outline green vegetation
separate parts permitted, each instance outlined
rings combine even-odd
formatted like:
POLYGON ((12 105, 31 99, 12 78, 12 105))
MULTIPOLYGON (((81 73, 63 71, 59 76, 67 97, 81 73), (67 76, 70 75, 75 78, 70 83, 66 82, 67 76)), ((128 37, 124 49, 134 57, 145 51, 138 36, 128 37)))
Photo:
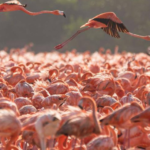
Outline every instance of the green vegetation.
MULTIPOLYGON (((40 50, 47 51, 52 50, 54 46, 62 42, 68 38, 78 30, 80 26, 96 15, 105 12, 112 11, 116 13, 117 15, 128 29, 130 31, 137 34, 146 35, 150 35, 150 16, 149 18, 150 10, 150 1, 146 0, 50 0, 29 0, 25 1, 21 0, 22 3, 27 3, 28 5, 27 9, 34 11, 39 11, 43 9, 52 10, 58 9, 66 11, 67 18, 65 19, 60 16, 55 16, 47 14, 42 15, 33 17, 28 15, 21 12, 17 12, 1 13, 0 16, 0 33, 1 49, 5 46, 18 47, 22 46, 27 43, 32 42, 37 46, 34 50, 42 51, 40 50), (43 49, 37 49, 37 47, 43 47, 43 49)), ((96 51, 101 46, 112 49, 118 44, 121 50, 132 51, 137 52, 141 51, 146 50, 150 42, 139 39, 134 38, 124 34, 120 33, 121 39, 115 39, 106 34, 100 29, 92 29, 80 35, 66 46, 63 50, 70 50, 74 48, 81 51, 90 50, 96 51)))

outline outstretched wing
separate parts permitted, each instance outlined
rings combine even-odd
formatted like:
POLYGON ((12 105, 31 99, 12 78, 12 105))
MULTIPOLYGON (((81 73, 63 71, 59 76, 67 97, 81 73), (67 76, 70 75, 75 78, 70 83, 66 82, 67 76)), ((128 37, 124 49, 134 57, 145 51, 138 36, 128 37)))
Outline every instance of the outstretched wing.
POLYGON ((21 4, 19 1, 15 0, 10 0, 12 1, 8 1, 2 4, 15 5, 19 5, 25 7, 28 5, 26 4, 21 4))
POLYGON ((110 28, 111 27, 104 27, 106 28, 102 28, 104 32, 105 32, 111 36, 116 38, 120 38, 120 37, 119 33, 115 30, 110 28))
POLYGON ((127 28, 125 27, 123 23, 117 23, 111 20, 112 19, 98 18, 93 18, 94 21, 97 21, 102 23, 108 26, 104 28, 102 28, 105 32, 113 37, 120 38, 119 33, 117 31, 125 33, 129 32, 127 28))

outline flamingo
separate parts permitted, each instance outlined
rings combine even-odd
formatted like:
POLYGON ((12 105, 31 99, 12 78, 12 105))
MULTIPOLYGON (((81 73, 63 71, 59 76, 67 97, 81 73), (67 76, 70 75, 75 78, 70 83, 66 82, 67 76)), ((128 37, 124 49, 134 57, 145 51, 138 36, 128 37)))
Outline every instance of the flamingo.
MULTIPOLYGON (((130 135, 130 128, 134 126, 134 125, 130 120, 131 118, 144 110, 143 106, 138 103, 139 102, 134 101, 133 102, 125 104, 125 105, 120 108, 116 110, 112 113, 108 115, 102 119, 100 121, 102 125, 112 125, 119 129, 126 129, 127 132, 125 132, 129 134, 127 135, 130 135)), ((129 140, 128 142, 128 148, 130 145, 129 140)))
POLYGON ((91 103, 92 107, 92 114, 90 113, 81 112, 80 114, 76 115, 75 115, 71 117, 60 127, 56 133, 56 137, 62 135, 70 136, 73 135, 77 137, 78 138, 83 138, 93 133, 98 134, 102 133, 101 132, 101 129, 96 115, 97 109, 95 101, 90 97, 82 97, 79 102, 78 105, 80 108, 83 108, 83 105, 84 101, 89 102, 91 103))
POLYGON ((131 118, 131 122, 138 123, 143 123, 141 124, 146 126, 150 124, 150 119, 149 121, 150 115, 150 107, 146 108, 145 110, 131 118))
POLYGON ((150 40, 150 36, 143 36, 135 34, 132 33, 128 31, 128 30, 124 25, 120 19, 118 18, 114 12, 105 12, 107 13, 103 13, 96 16, 90 19, 88 19, 90 20, 79 28, 86 27, 88 27, 80 30, 79 30, 72 36, 67 40, 64 42, 56 46, 55 47, 56 50, 63 48, 68 42, 72 40, 79 34, 83 32, 92 28, 100 28, 105 32, 111 36, 115 38, 120 38, 120 36, 118 32, 122 32, 130 35, 134 37, 141 38, 145 40, 150 40))
MULTIPOLYGON (((57 111, 50 109, 45 110, 36 113, 32 115, 27 115, 23 117, 20 117, 20 121, 22 121, 23 126, 22 130, 28 130, 36 132, 38 136, 39 137, 41 150, 45 150, 46 148, 46 138, 50 136, 52 137, 50 138, 54 138, 56 132, 58 127, 61 120, 61 116, 60 115, 57 111)), ((51 149, 52 147, 54 145, 51 145, 51 149)))
POLYGON ((16 11, 17 11, 19 10, 25 12, 26 14, 31 15, 33 16, 42 14, 47 13, 53 14, 56 15, 61 15, 65 17, 67 16, 65 15, 64 11, 57 10, 51 11, 45 10, 38 12, 33 12, 29 11, 26 9, 24 8, 28 5, 26 4, 21 4, 19 1, 15 0, 11 0, 13 1, 8 1, 4 3, 0 4, 0 12, 16 11))
POLYGON ((1 109, 0 112, 0 137, 10 137, 10 139, 7 144, 6 143, 5 150, 6 150, 10 149, 11 145, 18 137, 21 131, 21 123, 17 117, 16 116, 14 112, 10 110, 5 109, 1 109))

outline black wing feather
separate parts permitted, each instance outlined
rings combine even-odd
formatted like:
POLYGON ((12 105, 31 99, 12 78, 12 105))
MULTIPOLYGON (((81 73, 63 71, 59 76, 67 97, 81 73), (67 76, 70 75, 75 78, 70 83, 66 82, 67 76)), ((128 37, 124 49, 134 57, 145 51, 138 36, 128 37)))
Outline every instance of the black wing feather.
POLYGON ((120 38, 120 36, 118 32, 114 30, 109 28, 110 27, 105 27, 107 28, 102 28, 104 32, 105 32, 111 36, 116 38, 120 38))
POLYGON ((102 28, 104 32, 105 32, 111 36, 116 38, 120 38, 119 33, 117 31, 125 33, 129 32, 127 28, 125 27, 123 23, 117 23, 113 21, 110 19, 98 18, 94 18, 93 20, 103 23, 108 26, 104 28, 102 28))
POLYGON ((120 32, 125 32, 123 33, 129 32, 127 28, 125 27, 123 23, 117 23, 111 20, 111 19, 97 18, 92 19, 94 20, 105 24, 109 27, 120 32))

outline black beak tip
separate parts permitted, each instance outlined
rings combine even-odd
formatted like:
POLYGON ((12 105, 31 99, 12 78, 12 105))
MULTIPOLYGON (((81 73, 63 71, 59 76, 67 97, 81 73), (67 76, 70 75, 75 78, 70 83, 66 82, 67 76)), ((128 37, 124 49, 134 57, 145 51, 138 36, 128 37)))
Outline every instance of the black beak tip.
POLYGON ((83 107, 80 105, 78 105, 79 108, 83 110, 83 107))
POLYGON ((54 117, 53 120, 54 121, 58 120, 58 118, 56 117, 54 117))
POLYGON ((141 122, 139 120, 131 120, 132 124, 133 123, 141 122))
POLYGON ((27 5, 27 4, 25 4, 24 6, 26 9, 27 5))
POLYGON ((65 12, 64 14, 63 12, 63 16, 66 18, 65 12))
POLYGON ((103 122, 104 119, 100 119, 99 122, 103 122))

